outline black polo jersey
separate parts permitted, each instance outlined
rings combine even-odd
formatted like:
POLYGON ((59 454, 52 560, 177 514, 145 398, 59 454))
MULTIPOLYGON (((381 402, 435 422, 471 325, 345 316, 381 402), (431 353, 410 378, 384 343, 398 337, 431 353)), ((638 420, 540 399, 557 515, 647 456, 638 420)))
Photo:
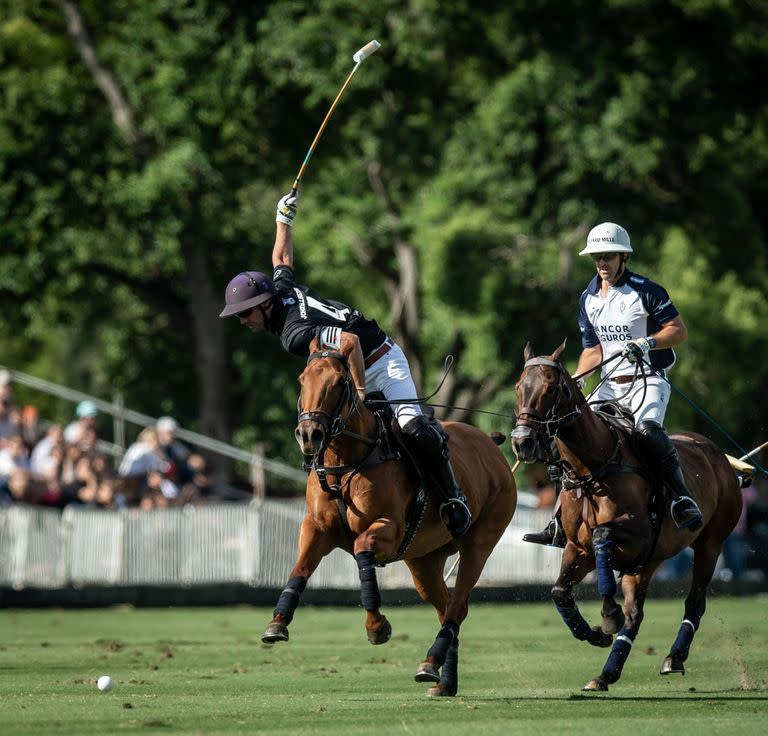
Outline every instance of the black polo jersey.
POLYGON ((363 356, 367 356, 385 341, 386 335, 374 320, 367 319, 358 311, 341 302, 322 298, 313 290, 296 282, 293 271, 290 267, 282 265, 275 268, 273 278, 277 292, 270 322, 270 330, 279 337, 282 347, 288 352, 303 357, 308 356, 310 343, 314 337, 324 339, 324 328, 334 328, 357 335, 360 341, 363 356))

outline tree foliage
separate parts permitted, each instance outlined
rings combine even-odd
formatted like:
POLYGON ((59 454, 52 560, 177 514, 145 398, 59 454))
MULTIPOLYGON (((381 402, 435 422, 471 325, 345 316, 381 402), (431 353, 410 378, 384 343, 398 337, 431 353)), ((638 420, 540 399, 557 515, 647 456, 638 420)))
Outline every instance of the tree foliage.
MULTIPOLYGON (((375 36, 382 50, 360 67, 306 170, 295 236, 299 277, 330 296, 348 301, 379 320, 405 346, 425 394, 437 382, 445 353, 457 355, 457 366, 439 394, 441 403, 509 412, 525 341, 548 353, 566 336, 571 363, 580 350, 575 304, 592 268, 576 255, 590 226, 601 220, 617 220, 630 230, 637 253, 632 267, 668 286, 690 329, 671 378, 683 392, 746 446, 764 441, 768 377, 759 360, 766 351, 768 104, 759 92, 768 76, 767 12, 762 4, 698 0, 604 0, 592 3, 395 1, 368 4, 339 0, 269 2, 0 0, 0 322, 4 335, 0 361, 105 396, 120 389, 128 405, 149 413, 172 412, 185 424, 222 438, 267 442, 268 452, 296 461, 290 431, 300 362, 281 353, 275 342, 217 318, 223 286, 239 269, 269 269, 274 203, 289 187, 312 137, 352 65, 351 53, 375 36)), ((688 401, 674 399, 667 424, 719 433, 688 401)))

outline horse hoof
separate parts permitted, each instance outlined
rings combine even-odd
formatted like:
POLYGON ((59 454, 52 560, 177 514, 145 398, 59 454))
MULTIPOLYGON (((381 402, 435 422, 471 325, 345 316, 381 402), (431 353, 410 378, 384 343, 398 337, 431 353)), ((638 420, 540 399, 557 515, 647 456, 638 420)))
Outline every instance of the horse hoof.
POLYGON ((273 644, 277 642, 289 640, 289 633, 287 628, 285 625, 276 623, 269 624, 261 638, 261 641, 266 644, 273 644))
POLYGON ((374 645, 379 645, 388 642, 391 637, 392 631, 392 627, 388 620, 385 617, 383 623, 376 631, 367 631, 367 636, 370 643, 374 645))
POLYGON ((431 698, 442 697, 455 697, 456 692, 452 692, 447 689, 444 685, 438 684, 437 686, 429 688, 426 692, 426 695, 431 698))
POLYGON ((592 627, 593 636, 588 641, 591 645, 602 648, 606 648, 612 645, 613 639, 612 635, 606 633, 598 626, 592 627))
POLYGON ((603 633, 610 635, 617 633, 624 625, 625 621, 625 617, 623 611, 617 607, 617 609, 607 615, 603 615, 601 629, 603 633))
MULTIPOLYGON (((420 682, 430 682, 439 683, 440 677, 438 669, 429 662, 426 661, 421 663, 415 675, 415 681, 420 682)), ((440 688, 432 688, 429 690, 436 690, 440 688)))
POLYGON ((608 685, 598 678, 594 678, 582 688, 582 691, 599 692, 608 692, 608 685))
POLYGON ((678 674, 685 675, 685 670, 683 662, 678 660, 675 656, 667 656, 664 661, 660 670, 660 675, 678 674))

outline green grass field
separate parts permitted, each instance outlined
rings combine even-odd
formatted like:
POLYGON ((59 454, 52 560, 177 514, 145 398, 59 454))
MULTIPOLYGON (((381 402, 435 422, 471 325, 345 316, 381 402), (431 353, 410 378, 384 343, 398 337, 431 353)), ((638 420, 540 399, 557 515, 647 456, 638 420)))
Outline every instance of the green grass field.
MULTIPOLYGON (((428 606, 386 608, 394 629, 393 640, 376 648, 366 642, 361 609, 300 607, 291 628, 291 642, 268 648, 258 638, 271 616, 267 610, 250 608, 137 610, 131 609, 0 611, 0 732, 5 736, 20 734, 280 734, 440 734, 594 734, 607 730, 619 734, 764 734, 768 728, 768 599, 712 598, 687 664, 687 675, 662 678, 657 673, 682 617, 682 601, 648 601, 643 627, 620 682, 603 694, 582 693, 579 688, 600 671, 607 653, 573 639, 549 604, 474 605, 462 629, 459 696, 436 700, 425 697, 426 686, 413 681, 413 674, 437 631, 436 619, 428 606), (110 674, 118 684, 111 693, 99 693, 94 683, 101 674, 110 674)), ((600 604, 588 601, 580 607, 590 621, 598 621, 600 604)))

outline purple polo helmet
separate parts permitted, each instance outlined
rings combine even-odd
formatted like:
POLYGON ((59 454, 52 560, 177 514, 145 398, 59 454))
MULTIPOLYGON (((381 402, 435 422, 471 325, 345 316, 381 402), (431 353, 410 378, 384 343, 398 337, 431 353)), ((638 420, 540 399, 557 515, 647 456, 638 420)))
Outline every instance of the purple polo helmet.
POLYGON ((276 293, 275 285, 270 278, 263 273, 255 271, 246 271, 238 274, 230 281, 225 290, 225 306, 219 316, 221 317, 236 316, 240 313, 269 301, 276 293))

